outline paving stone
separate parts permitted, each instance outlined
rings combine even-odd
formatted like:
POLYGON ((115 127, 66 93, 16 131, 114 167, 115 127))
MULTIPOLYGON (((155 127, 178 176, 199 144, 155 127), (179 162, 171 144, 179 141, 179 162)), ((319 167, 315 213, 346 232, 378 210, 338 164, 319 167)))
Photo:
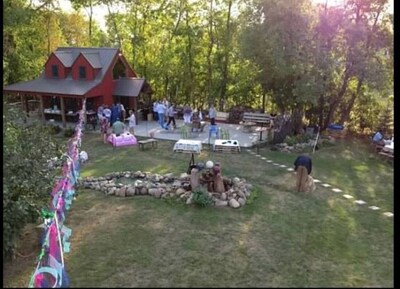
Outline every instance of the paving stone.
POLYGON ((273 163, 273 165, 278 166, 280 164, 276 163, 273 163))
POLYGON ((359 205, 363 205, 367 203, 366 202, 362 200, 357 200, 353 202, 357 204, 359 205))
POLYGON ((288 166, 285 165, 280 165, 280 167, 284 168, 288 166))
POLYGON ((337 188, 333 188, 332 191, 337 192, 342 192, 342 190, 337 188))
POLYGON ((317 179, 314 179, 314 183, 320 183, 321 181, 317 179))
POLYGON ((389 212, 385 212, 382 214, 388 217, 392 217, 395 215, 393 213, 389 212))
POLYGON ((329 184, 322 184, 322 186, 327 187, 331 187, 331 185, 329 184))
POLYGON ((262 160, 266 160, 266 158, 265 157, 261 157, 262 160))
POLYGON ((287 168, 287 171, 294 171, 294 169, 292 168, 287 168))
POLYGON ((380 208, 376 206, 370 206, 368 207, 372 210, 379 210, 380 208))
POLYGON ((268 163, 272 163, 272 161, 271 160, 267 160, 268 163))
POLYGON ((344 194, 343 197, 347 199, 351 199, 355 197, 352 196, 347 194, 344 194))

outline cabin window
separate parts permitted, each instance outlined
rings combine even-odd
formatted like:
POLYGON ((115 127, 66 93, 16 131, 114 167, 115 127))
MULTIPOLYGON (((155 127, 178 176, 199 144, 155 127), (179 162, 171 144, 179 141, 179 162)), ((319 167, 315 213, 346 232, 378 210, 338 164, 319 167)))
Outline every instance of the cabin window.
POLYGON ((117 63, 115 65, 113 69, 113 79, 118 79, 122 77, 126 77, 126 68, 125 66, 120 59, 119 59, 117 63))
POLYGON ((58 73, 58 66, 56 65, 52 65, 52 77, 58 78, 59 74, 58 73))
POLYGON ((82 66, 80 66, 79 69, 79 78, 82 79, 86 79, 86 67, 82 66))

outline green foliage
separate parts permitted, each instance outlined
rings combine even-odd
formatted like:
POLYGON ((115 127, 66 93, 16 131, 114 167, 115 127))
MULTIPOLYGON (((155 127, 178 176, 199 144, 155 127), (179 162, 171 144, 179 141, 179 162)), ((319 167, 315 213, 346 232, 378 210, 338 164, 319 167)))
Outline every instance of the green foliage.
POLYGON ((68 138, 72 137, 73 136, 75 131, 74 128, 66 128, 64 131, 64 136, 68 138))
POLYGON ((201 207, 205 207, 209 206, 213 203, 212 199, 208 194, 207 190, 201 187, 199 187, 192 191, 192 195, 193 193, 192 199, 193 203, 201 207))
POLYGON ((51 191, 55 176, 53 172, 48 169, 47 160, 55 156, 60 157, 62 153, 62 147, 55 142, 50 135, 47 128, 38 123, 26 126, 20 118, 21 112, 6 105, 3 111, 3 225, 3 259, 12 255, 16 247, 19 235, 26 224, 37 220, 39 210, 44 206, 47 206, 49 201, 49 192, 51 191))
POLYGON ((50 125, 46 125, 46 127, 48 131, 48 133, 52 135, 56 135, 60 133, 62 129, 61 128, 59 125, 55 125, 49 124, 50 125))
POLYGON ((286 136, 285 140, 284 142, 288 144, 290 146, 292 146, 298 143, 305 143, 309 141, 309 139, 313 138, 311 135, 307 134, 303 133, 305 134, 300 134, 292 136, 286 136))
POLYGON ((251 192, 249 197, 248 197, 246 201, 246 205, 250 205, 250 204, 254 203, 254 202, 259 196, 261 192, 261 189, 259 188, 254 188, 251 192))

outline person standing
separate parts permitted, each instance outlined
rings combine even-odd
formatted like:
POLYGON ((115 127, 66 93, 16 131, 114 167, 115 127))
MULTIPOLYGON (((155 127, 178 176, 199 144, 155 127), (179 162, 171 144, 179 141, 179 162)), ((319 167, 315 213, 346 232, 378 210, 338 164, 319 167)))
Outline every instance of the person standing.
POLYGON ((153 106, 153 119, 156 121, 158 121, 158 115, 157 111, 158 101, 154 101, 153 106))
POLYGON ((108 131, 108 130, 110 126, 109 119, 107 117, 103 116, 100 121, 100 128, 103 138, 103 142, 106 143, 107 143, 108 131))
POLYGON ((203 115, 202 110, 199 106, 198 111, 198 115, 200 119, 200 121, 203 121, 203 115))
POLYGON ((159 123, 162 128, 165 128, 165 116, 166 108, 164 104, 160 101, 157 106, 157 112, 159 120, 159 123))
POLYGON ((98 107, 97 112, 97 117, 99 121, 100 124, 100 121, 103 116, 104 104, 102 104, 98 107))
POLYGON ((117 118, 121 119, 120 118, 121 113, 120 106, 116 104, 118 103, 114 103, 111 108, 111 122, 110 120, 111 126, 112 126, 117 119, 117 118))
MULTIPOLYGON (((309 190, 307 187, 309 187, 306 182, 310 182, 309 177, 311 173, 312 169, 312 162, 311 158, 307 155, 301 155, 296 158, 296 159, 294 163, 294 169, 296 172, 296 188, 297 192, 305 192, 309 190)), ((312 179, 312 183, 314 183, 313 181, 312 179)))
POLYGON ((117 137, 124 133, 125 129, 125 124, 123 122, 122 123, 118 117, 115 122, 112 125, 112 133, 116 135, 117 137))
POLYGON ((168 100, 165 98, 163 100, 163 104, 168 108, 170 104, 168 100))
POLYGON ((217 112, 214 106, 214 104, 211 104, 209 109, 209 113, 208 116, 210 120, 211 123, 215 123, 215 120, 217 112))
POLYGON ((168 128, 172 121, 173 127, 175 130, 176 128, 175 113, 176 113, 175 111, 174 104, 171 103, 171 104, 168 109, 167 111, 168 119, 169 117, 168 122, 166 125, 165 129, 169 129, 168 128))
POLYGON ((185 125, 189 125, 191 123, 192 111, 191 107, 187 104, 185 104, 185 106, 183 108, 183 117, 185 125))
POLYGON ((119 106, 120 114, 120 119, 125 120, 126 117, 126 113, 124 105, 119 101, 117 105, 119 106))
POLYGON ((134 110, 129 110, 129 114, 130 114, 129 118, 126 119, 129 121, 128 124, 129 132, 133 135, 134 135, 134 131, 136 124, 136 120, 134 112, 134 110))
POLYGON ((105 105, 103 111, 103 115, 106 119, 107 117, 107 119, 110 124, 111 120, 111 113, 112 113, 109 107, 107 106, 109 105, 105 105))

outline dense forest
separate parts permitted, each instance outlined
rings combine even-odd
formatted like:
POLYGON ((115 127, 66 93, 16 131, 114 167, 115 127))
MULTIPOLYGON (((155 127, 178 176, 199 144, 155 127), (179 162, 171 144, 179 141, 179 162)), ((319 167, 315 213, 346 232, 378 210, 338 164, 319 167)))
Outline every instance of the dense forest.
POLYGON ((178 104, 189 103, 194 106, 207 108, 210 102, 214 102, 219 110, 224 111, 243 106, 268 112, 281 113, 286 112, 313 125, 319 125, 323 130, 330 123, 346 124, 348 128, 355 131, 366 128, 375 129, 382 124, 382 119, 391 119, 393 103, 393 14, 387 14, 388 0, 346 0, 339 6, 330 6, 328 0, 323 4, 316 4, 310 0, 283 1, 275 0, 148 0, 144 1, 70 0, 75 12, 69 13, 62 11, 55 0, 4 0, 3 56, 4 84, 33 79, 39 75, 49 54, 60 46, 119 47, 140 76, 148 80, 155 92, 154 98, 160 99, 165 97, 178 104), (101 30, 96 22, 93 7, 100 6, 107 8, 106 31, 101 30))

